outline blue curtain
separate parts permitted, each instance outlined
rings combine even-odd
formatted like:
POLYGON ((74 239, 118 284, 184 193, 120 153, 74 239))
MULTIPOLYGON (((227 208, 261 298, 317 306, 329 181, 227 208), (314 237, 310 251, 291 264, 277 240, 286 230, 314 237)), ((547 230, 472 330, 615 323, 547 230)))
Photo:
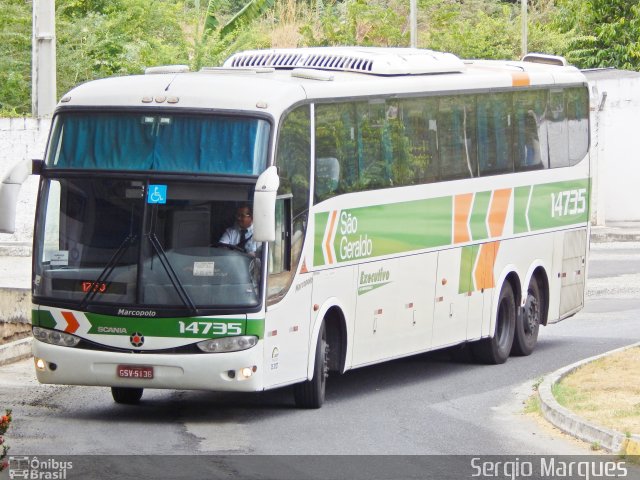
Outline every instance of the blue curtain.
POLYGON ((52 167, 70 168, 129 170, 146 170, 172 172, 214 173, 258 175, 266 168, 266 159, 269 130, 267 122, 263 120, 216 116, 212 117, 201 116, 165 115, 146 116, 141 114, 93 114, 68 114, 59 119, 62 128, 57 129, 61 144, 52 151, 54 158, 52 167))

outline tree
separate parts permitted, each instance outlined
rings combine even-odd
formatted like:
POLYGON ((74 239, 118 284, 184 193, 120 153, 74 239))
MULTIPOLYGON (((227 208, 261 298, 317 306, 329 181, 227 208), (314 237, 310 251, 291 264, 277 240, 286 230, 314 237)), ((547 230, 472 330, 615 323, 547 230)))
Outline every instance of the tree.
POLYGON ((622 69, 640 70, 640 6, 638 0, 562 0, 557 23, 559 30, 569 32, 572 38, 568 43, 566 54, 567 58, 581 68, 608 67, 614 67, 622 69))
POLYGON ((1 0, 0 5, 0 115, 4 116, 11 115, 16 115, 30 111, 31 107, 31 18, 31 5, 26 3, 22 0, 1 0))
MULTIPOLYGON (((244 25, 250 23, 261 16, 264 12, 273 7, 275 0, 252 0, 247 3, 228 21, 219 29, 219 36, 224 38, 243 26, 244 25)), ((220 0, 209 0, 206 15, 204 34, 206 34, 217 29, 219 25, 218 12, 220 8, 220 0)))
POLYGON ((59 95, 81 82, 106 76, 142 73, 145 67, 161 64, 189 63, 188 45, 182 27, 185 16, 180 4, 171 1, 123 0, 100 1, 80 0, 58 0, 56 14, 58 83, 59 95))

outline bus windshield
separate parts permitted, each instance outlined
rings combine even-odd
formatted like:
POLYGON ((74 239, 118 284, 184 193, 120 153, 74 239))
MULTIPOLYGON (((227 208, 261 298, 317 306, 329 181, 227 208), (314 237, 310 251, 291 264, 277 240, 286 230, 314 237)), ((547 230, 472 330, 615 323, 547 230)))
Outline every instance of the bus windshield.
MULTIPOLYGON (((109 175, 90 179, 83 177, 45 178, 41 192, 36 229, 34 297, 81 309, 98 305, 105 307, 160 307, 169 314, 190 314, 254 308, 259 305, 261 280, 261 245, 247 242, 243 249, 222 243, 226 229, 237 223, 236 214, 239 208, 245 208, 252 186, 174 181, 124 179, 109 175)), ((252 229, 245 236, 250 240, 252 229)))
POLYGON ((239 116, 121 112, 84 112, 64 112, 57 115, 50 144, 47 164, 48 168, 69 168, 174 172, 206 174, 257 175, 266 168, 270 124, 265 120, 239 116))

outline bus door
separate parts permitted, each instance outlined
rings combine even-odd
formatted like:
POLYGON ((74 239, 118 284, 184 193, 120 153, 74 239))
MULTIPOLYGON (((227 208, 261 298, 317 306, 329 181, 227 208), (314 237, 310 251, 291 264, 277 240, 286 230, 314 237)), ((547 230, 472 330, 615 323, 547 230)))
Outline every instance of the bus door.
POLYGON ((307 375, 307 364, 309 353, 309 344, 313 326, 312 307, 313 273, 308 272, 304 261, 299 265, 304 232, 301 222, 297 222, 292 219, 291 195, 281 195, 276 202, 276 240, 269 244, 267 260, 267 302, 264 337, 265 375, 265 387, 271 387, 303 378, 307 375))
POLYGON ((358 266, 356 319, 353 362, 357 365, 425 350, 430 347, 433 321, 431 303, 434 292, 433 276, 436 270, 437 254, 433 254, 409 256, 386 261, 362 264, 358 266))
POLYGON ((435 285, 433 339, 433 347, 451 345, 466 340, 467 336, 467 323, 469 311, 469 293, 463 281, 467 278, 466 272, 471 268, 471 255, 464 255, 464 249, 455 248, 438 252, 438 258, 437 273, 435 285))

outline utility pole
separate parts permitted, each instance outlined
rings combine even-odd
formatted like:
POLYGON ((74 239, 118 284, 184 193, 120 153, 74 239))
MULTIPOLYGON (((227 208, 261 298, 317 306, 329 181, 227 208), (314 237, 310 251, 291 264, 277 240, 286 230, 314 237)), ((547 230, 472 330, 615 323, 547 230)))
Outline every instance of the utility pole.
POLYGON ((522 14, 521 12, 522 22, 521 49, 523 58, 528 52, 528 40, 527 23, 528 25, 527 16, 527 0, 521 0, 521 6, 522 14))
POLYGON ((411 48, 417 48, 417 0, 410 0, 410 28, 411 48))
POLYGON ((32 116, 39 118, 49 116, 53 113, 56 103, 56 53, 55 30, 55 0, 33 0, 32 49, 32 116))

